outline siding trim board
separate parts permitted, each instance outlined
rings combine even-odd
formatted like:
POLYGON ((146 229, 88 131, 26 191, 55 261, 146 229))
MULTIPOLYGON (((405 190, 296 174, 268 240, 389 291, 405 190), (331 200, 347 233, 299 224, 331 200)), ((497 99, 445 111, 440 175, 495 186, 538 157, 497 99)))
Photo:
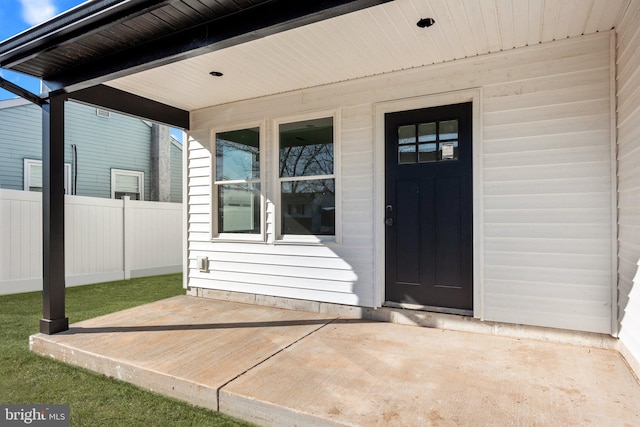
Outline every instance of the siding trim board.
POLYGON ((615 180, 612 106, 612 31, 454 61, 192 111, 187 156, 188 167, 188 287, 358 305, 362 307, 380 307, 384 301, 384 113, 473 101, 473 170, 474 318, 609 334, 616 316, 615 263, 615 180), (211 221, 204 215, 211 205, 211 190, 202 179, 211 175, 211 130, 234 123, 262 120, 267 122, 266 197, 271 198, 276 190, 272 177, 277 166, 275 127, 281 118, 334 110, 338 119, 342 234, 340 244, 276 245, 276 212, 270 203, 265 210, 267 242, 259 244, 210 242, 211 221), (245 284, 232 280, 233 272, 241 271, 253 253, 260 254, 260 271, 245 284), (195 267, 196 256, 208 256, 215 269, 200 274, 195 267), (326 258, 339 258, 344 264, 325 263, 326 258), (246 258, 226 255, 222 253, 246 254, 246 258))
POLYGON ((640 76, 637 65, 640 61, 640 28, 637 24, 640 13, 640 0, 631 0, 628 9, 617 25, 616 75, 617 105, 617 211, 618 219, 617 238, 618 252, 617 256, 618 308, 616 321, 621 352, 636 371, 640 375, 640 214, 640 176, 637 165, 640 161, 640 93, 637 89, 640 76))
POLYGON ((616 31, 610 31, 610 62, 609 85, 610 137, 610 157, 611 179, 611 215, 612 219, 611 224, 611 284, 611 335, 617 337, 619 332, 618 317, 618 307, 619 293, 617 284, 618 280, 618 201, 617 190, 618 186, 617 177, 617 90, 616 82, 617 72, 616 62, 617 52, 616 48, 617 42, 616 31))

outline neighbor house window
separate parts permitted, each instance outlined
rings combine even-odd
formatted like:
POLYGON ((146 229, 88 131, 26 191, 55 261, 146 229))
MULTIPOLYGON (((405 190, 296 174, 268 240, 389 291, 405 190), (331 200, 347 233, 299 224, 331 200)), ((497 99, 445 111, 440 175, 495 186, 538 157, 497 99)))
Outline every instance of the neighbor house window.
POLYGON ((144 172, 118 169, 111 169, 111 190, 112 198, 121 199, 125 196, 129 196, 131 200, 144 200, 144 172))
MULTIPOLYGON (((42 160, 24 159, 24 190, 26 191, 43 192, 43 177, 42 160)), ((64 188, 65 194, 70 194, 71 184, 71 164, 65 162, 64 169, 64 188)))
POLYGON ((214 237, 223 237, 226 233, 228 237, 235 238, 244 235, 253 236, 261 234, 261 181, 260 158, 260 127, 250 127, 240 129, 214 133, 215 156, 214 167, 214 216, 215 228, 214 237))
POLYGON ((280 123, 278 129, 279 149, 280 227, 280 236, 295 235, 335 236, 336 204, 336 187, 334 157, 334 123, 333 116, 287 123, 280 123))

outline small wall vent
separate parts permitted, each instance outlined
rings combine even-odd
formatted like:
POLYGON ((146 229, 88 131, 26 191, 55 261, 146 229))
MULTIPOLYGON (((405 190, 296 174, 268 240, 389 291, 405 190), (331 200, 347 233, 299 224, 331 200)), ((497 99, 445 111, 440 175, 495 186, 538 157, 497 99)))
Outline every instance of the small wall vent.
POLYGON ((97 116, 104 118, 110 118, 111 116, 111 112, 106 110, 97 108, 96 111, 97 116))

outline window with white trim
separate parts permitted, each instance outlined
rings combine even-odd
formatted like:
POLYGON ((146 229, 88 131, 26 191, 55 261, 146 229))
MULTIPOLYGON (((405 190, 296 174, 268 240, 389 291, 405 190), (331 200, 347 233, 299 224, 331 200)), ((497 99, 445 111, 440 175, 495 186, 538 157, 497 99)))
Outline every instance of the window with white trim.
POLYGON ((214 193, 213 208, 214 237, 218 237, 236 239, 241 238, 255 239, 257 234, 262 236, 262 212, 260 150, 261 132, 260 127, 256 126, 214 133, 215 158, 213 163, 214 173, 214 193))
POLYGON ((115 199, 121 199, 125 196, 129 196, 131 200, 144 200, 144 172, 118 169, 111 169, 111 197, 115 199))
POLYGON ((278 150, 280 221, 279 236, 295 235, 336 236, 336 181, 334 161, 334 117, 329 117, 318 118, 278 124, 278 150))
MULTIPOLYGON (((24 158, 24 190, 26 191, 43 192, 43 178, 42 161, 40 160, 30 159, 24 158)), ((71 184, 71 163, 64 163, 64 190, 65 194, 70 194, 71 184)))

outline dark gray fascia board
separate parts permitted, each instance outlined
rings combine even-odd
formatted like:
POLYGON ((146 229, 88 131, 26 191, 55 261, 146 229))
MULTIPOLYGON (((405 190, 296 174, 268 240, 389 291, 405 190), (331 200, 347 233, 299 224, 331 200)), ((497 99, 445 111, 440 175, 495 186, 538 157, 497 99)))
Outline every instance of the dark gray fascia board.
POLYGON ((32 58, 38 53, 46 50, 50 50, 79 36, 85 36, 97 31, 107 25, 113 24, 161 7, 171 0, 94 0, 82 4, 47 21, 0 42, 0 67, 9 69, 15 65, 32 58))

